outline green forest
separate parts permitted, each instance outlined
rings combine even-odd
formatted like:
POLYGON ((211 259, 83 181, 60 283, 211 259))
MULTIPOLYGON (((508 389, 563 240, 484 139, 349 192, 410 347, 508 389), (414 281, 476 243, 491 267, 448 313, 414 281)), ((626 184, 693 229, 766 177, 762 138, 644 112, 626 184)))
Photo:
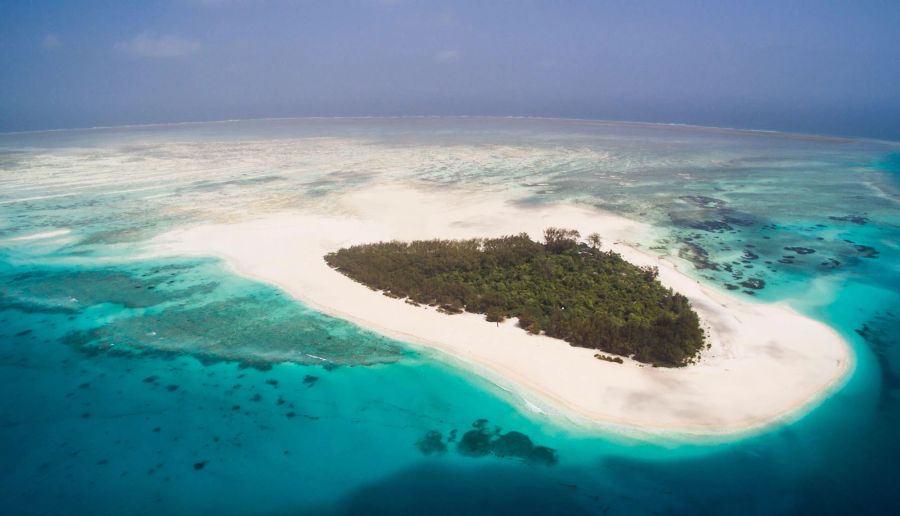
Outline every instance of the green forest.
POLYGON ((325 259, 330 266, 351 278, 389 296, 414 304, 426 304, 448 313, 472 312, 485 315, 488 321, 499 322, 515 316, 524 330, 562 339, 573 345, 627 357, 656 366, 677 367, 691 363, 705 345, 704 334, 687 298, 660 285, 655 267, 638 267, 626 261, 617 253, 601 250, 600 236, 593 234, 582 242, 578 231, 548 227, 543 243, 534 241, 525 233, 495 238, 459 240, 393 241, 352 246, 327 255, 325 259))

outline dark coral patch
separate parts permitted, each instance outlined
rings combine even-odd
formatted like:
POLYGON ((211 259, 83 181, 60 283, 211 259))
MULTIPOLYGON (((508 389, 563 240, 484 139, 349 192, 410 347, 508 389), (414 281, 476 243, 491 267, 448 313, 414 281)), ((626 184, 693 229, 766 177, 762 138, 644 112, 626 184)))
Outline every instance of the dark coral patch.
POLYGON ((740 285, 746 288, 757 290, 765 288, 765 281, 761 279, 755 278, 749 278, 746 280, 741 282, 740 285))
POLYGON ((723 200, 711 197, 699 195, 693 195, 689 196, 681 196, 680 199, 702 208, 721 208, 725 206, 726 202, 723 200))
POLYGON ((442 454, 447 451, 447 447, 443 440, 441 432, 434 430, 429 430, 422 439, 416 442, 416 446, 424 455, 438 454, 442 454))
POLYGON ((542 465, 553 465, 557 463, 558 459, 556 451, 551 448, 543 446, 535 446, 527 458, 526 461, 531 464, 542 465))
POLYGON ((308 387, 312 387, 319 379, 320 378, 312 375, 306 375, 303 380, 303 383, 308 387))
POLYGON ((848 215, 844 216, 829 216, 828 218, 831 220, 846 222, 848 222, 859 225, 864 225, 869 222, 870 219, 867 217, 859 215, 848 215))
POLYGON ((491 452, 491 437, 490 433, 486 432, 482 429, 475 429, 466 432, 461 439, 457 446, 457 451, 462 455, 473 457, 479 457, 487 455, 491 452))
POLYGON ((795 246, 793 247, 784 247, 785 250, 792 251, 800 255, 812 254, 816 252, 815 249, 808 248, 804 247, 795 246))
POLYGON ((837 268, 841 266, 841 262, 833 258, 830 258, 820 263, 820 267, 824 269, 833 269, 837 268))
POLYGON ((502 435, 492 442, 491 450, 497 457, 517 457, 524 458, 528 456, 534 447, 533 441, 525 435, 516 431, 511 431, 502 435))
POLYGON ((729 231, 733 229, 731 225, 724 221, 716 220, 705 220, 701 221, 685 222, 685 226, 695 229, 711 232, 729 231))
POLYGON ((864 258, 876 258, 879 253, 876 249, 870 246, 864 245, 854 245, 855 250, 864 258))
MULTIPOLYGON (((481 457, 492 455, 501 458, 519 459, 529 464, 550 465, 556 464, 557 460, 556 450, 542 446, 536 446, 528 436, 515 430, 503 434, 498 426, 490 430, 487 419, 478 419, 473 424, 473 429, 465 432, 456 447, 456 451, 462 455, 470 457, 481 457)), ((416 444, 421 447, 429 437, 432 441, 440 438, 440 433, 433 431, 426 434, 426 439, 421 440, 416 444)), ((455 440, 455 429, 450 435, 448 442, 455 440)), ((445 445, 442 441, 440 445, 445 445)))
POLYGON ((679 252, 679 256, 689 261, 698 269, 719 270, 719 265, 716 263, 710 260, 708 251, 699 245, 688 242, 685 242, 679 252))

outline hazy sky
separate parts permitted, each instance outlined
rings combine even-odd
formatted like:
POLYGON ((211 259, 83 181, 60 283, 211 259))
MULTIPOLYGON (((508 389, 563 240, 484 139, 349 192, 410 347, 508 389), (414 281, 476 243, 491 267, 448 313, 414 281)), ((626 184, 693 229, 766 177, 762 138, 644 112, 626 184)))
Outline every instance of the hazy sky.
POLYGON ((305 115, 531 115, 652 121, 867 136, 900 140, 900 1, 665 1, 466 1, 366 0, 350 1, 272 0, 48 1, 0 0, 0 131, 140 123, 305 115))

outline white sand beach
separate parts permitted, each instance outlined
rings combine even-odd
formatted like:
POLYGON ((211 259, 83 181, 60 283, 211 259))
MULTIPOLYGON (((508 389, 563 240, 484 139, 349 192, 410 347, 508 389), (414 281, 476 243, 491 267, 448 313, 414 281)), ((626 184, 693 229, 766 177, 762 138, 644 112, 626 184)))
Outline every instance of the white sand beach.
POLYGON ((641 224, 588 208, 571 205, 527 206, 503 198, 501 194, 458 190, 444 191, 407 185, 389 185, 355 190, 328 198, 328 202, 302 210, 227 224, 211 224, 170 232, 152 241, 148 252, 158 255, 200 255, 221 257, 237 272, 278 286, 311 307, 397 339, 444 352, 472 365, 474 370, 530 399, 540 399, 565 412, 596 423, 645 431, 696 434, 727 434, 744 432, 795 416, 834 389, 852 368, 853 358, 847 343, 827 325, 803 316, 784 305, 753 302, 703 285, 679 271, 676 264, 618 242, 633 241, 647 229, 641 224), (594 359, 594 350, 573 347, 560 340, 528 334, 510 321, 498 326, 475 314, 448 315, 392 299, 355 282, 327 266, 324 254, 353 244, 389 240, 484 237, 526 232, 538 240, 548 225, 578 229, 583 234, 600 232, 606 249, 613 249, 635 265, 658 265, 660 282, 689 297, 707 330, 711 345, 697 364, 682 368, 655 368, 628 360, 622 365, 594 359))

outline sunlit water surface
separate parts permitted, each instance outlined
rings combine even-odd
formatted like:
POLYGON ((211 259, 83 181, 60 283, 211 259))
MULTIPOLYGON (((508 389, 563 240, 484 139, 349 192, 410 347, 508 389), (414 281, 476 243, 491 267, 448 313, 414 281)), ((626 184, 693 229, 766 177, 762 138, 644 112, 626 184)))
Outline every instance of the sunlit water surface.
POLYGON ((889 514, 900 502, 895 473, 900 460, 900 355, 898 351, 900 144, 687 128, 562 121, 486 119, 259 120, 255 121, 0 135, 0 496, 5 514, 312 513, 598 513, 889 514), (679 261, 699 280, 765 302, 782 301, 835 327, 852 345, 858 365, 845 386, 801 419, 743 439, 709 443, 586 432, 556 415, 537 414, 518 398, 456 365, 305 307, 273 287, 235 276, 214 258, 150 261, 136 255, 142 242, 172 228, 200 223, 237 221, 262 213, 327 204, 330 196, 342 190, 407 179, 435 185, 462 185, 524 196, 527 203, 579 202, 653 224, 656 238, 632 243, 679 261))

